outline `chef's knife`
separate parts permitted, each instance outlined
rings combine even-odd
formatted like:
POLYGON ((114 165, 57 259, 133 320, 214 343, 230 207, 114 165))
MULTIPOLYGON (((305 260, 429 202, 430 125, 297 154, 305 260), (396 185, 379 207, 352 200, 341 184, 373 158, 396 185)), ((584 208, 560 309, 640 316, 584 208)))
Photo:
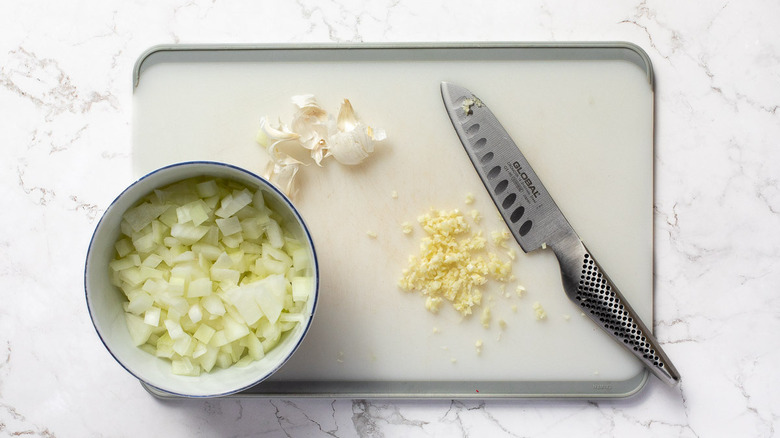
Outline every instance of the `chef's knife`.
POLYGON ((516 240, 525 253, 546 246, 552 249, 560 265, 563 287, 568 297, 601 328, 630 351, 651 371, 662 380, 670 384, 678 383, 680 376, 652 334, 590 253, 566 219, 519 149, 494 115, 482 101, 467 89, 450 83, 442 82, 441 91, 446 110, 459 137, 478 174, 516 240))

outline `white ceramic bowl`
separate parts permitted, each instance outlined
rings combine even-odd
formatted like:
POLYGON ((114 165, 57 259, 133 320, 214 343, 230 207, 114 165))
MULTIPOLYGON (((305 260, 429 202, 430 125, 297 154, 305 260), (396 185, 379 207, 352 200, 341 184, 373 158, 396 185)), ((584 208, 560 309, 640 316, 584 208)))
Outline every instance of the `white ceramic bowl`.
POLYGON ((272 375, 290 358, 302 341, 311 324, 317 301, 319 285, 319 274, 315 250, 310 234, 302 218, 288 198, 264 179, 246 170, 228 164, 213 162, 185 162, 168 166, 149 173, 125 189, 106 210, 97 226, 88 249, 85 267, 85 287, 87 306, 97 333, 110 354, 131 374, 153 388, 163 392, 182 397, 214 397, 227 395, 241 391, 257 384, 272 375), (285 334, 279 344, 272 349, 261 359, 245 367, 216 368, 210 373, 202 373, 197 377, 172 375, 170 362, 152 355, 133 345, 126 324, 122 303, 126 300, 122 292, 111 284, 108 265, 115 253, 114 245, 120 233, 120 222, 125 211, 154 190, 185 179, 204 175, 234 180, 251 187, 260 187, 269 206, 284 217, 289 228, 298 238, 308 243, 314 276, 314 287, 307 304, 309 318, 285 334))

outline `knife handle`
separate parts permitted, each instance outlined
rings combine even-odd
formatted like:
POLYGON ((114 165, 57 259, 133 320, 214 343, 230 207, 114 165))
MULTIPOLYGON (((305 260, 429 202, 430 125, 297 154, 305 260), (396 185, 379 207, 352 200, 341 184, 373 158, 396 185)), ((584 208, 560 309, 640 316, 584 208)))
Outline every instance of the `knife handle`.
POLYGON ((564 289, 571 300, 580 306, 583 312, 612 337, 631 352, 652 372, 663 381, 673 386, 680 380, 680 375, 647 327, 577 236, 573 235, 563 239, 559 244, 551 246, 560 264, 564 289))

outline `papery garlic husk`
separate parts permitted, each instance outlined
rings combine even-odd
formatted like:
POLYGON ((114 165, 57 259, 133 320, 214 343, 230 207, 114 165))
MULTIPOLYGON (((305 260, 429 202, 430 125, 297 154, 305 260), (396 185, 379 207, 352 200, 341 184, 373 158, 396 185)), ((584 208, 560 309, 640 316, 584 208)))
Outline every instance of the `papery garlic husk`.
POLYGON ((315 96, 312 94, 304 94, 300 95, 296 95, 291 97, 291 101, 294 105, 300 109, 306 108, 307 107, 318 108, 322 110, 321 106, 318 103, 315 96))
POLYGON ((263 177, 276 186, 287 195, 292 197, 296 191, 295 186, 295 178, 302 163, 298 160, 292 157, 287 153, 280 151, 280 147, 291 142, 299 143, 299 135, 293 132, 279 120, 278 126, 274 126, 269 123, 266 117, 260 119, 260 128, 256 137, 257 142, 268 150, 271 159, 267 164, 263 177))
POLYGON ((277 187, 286 195, 291 198, 295 196, 297 189, 295 185, 296 176, 300 167, 301 162, 282 162, 278 163, 273 161, 269 161, 266 166, 265 172, 262 176, 277 187))
POLYGON ((367 128, 367 133, 372 140, 375 141, 381 141, 386 139, 386 131, 382 129, 375 129, 369 126, 367 128))
POLYGON ((300 145, 304 148, 310 151, 310 155, 316 164, 320 166, 323 159, 327 155, 328 147, 328 138, 331 130, 325 125, 312 125, 308 127, 308 131, 300 140, 300 145))
POLYGON ((299 140, 284 141, 279 141, 268 148, 268 151, 271 155, 274 161, 279 162, 293 162, 298 164, 309 165, 310 163, 310 151, 304 148, 299 140))
POLYGON ((312 94, 292 96, 292 103, 297 107, 289 128, 280 121, 274 126, 265 117, 261 119, 261 126, 257 136, 257 142, 265 147, 271 156, 271 160, 267 165, 263 176, 289 196, 295 196, 295 178, 302 164, 306 161, 305 152, 299 153, 299 146, 306 150, 316 164, 320 165, 324 158, 332 155, 336 161, 346 165, 355 165, 360 163, 374 151, 374 142, 384 140, 386 136, 384 130, 376 130, 359 121, 349 100, 344 99, 336 119, 321 108, 312 94))
POLYGON ((278 126, 272 126, 265 116, 260 119, 260 127, 256 139, 257 143, 267 148, 280 141, 285 141, 297 139, 301 136, 298 134, 292 131, 280 121, 278 122, 278 126))
POLYGON ((292 101, 297 108, 291 124, 292 131, 300 135, 300 142, 302 146, 310 151, 310 155, 316 164, 320 165, 327 151, 327 139, 331 130, 332 121, 325 110, 320 107, 313 95, 301 95, 297 96, 293 96, 292 101))
POLYGON ((290 151, 295 152, 300 146, 299 138, 298 134, 291 132, 287 127, 280 123, 278 128, 269 124, 264 117, 261 121, 261 127, 257 136, 257 142, 262 145, 265 146, 273 162, 280 165, 297 164, 303 164, 300 160, 292 155, 290 151))

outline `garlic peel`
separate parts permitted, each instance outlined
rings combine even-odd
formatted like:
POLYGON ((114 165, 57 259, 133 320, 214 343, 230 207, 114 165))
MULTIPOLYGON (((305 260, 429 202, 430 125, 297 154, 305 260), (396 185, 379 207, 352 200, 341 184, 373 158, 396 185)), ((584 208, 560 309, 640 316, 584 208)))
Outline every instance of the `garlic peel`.
POLYGON ((310 150, 311 157, 317 165, 321 165, 321 162, 326 155, 327 139, 331 130, 331 122, 327 113, 317 102, 315 97, 310 94, 304 95, 292 96, 292 102, 297 108, 291 124, 292 130, 298 134, 300 139, 300 145, 306 149, 310 150))
POLYGON ((295 187, 295 179, 300 167, 300 163, 277 163, 273 161, 269 161, 262 176, 289 196, 294 196, 297 191, 295 187))
POLYGON ((260 128, 257 135, 257 142, 266 148, 276 142, 297 139, 301 136, 292 131, 280 121, 277 127, 271 125, 268 121, 267 117, 262 117, 260 121, 260 128))
POLYGON ((262 118, 257 136, 257 142, 268 150, 272 161, 267 165, 265 177, 289 195, 294 191, 294 180, 302 164, 306 165, 301 156, 293 157, 289 151, 291 147, 299 147, 305 149, 313 162, 320 167, 327 157, 333 156, 335 160, 344 165, 356 165, 366 159, 374 150, 374 142, 386 140, 386 134, 384 130, 373 128, 359 121, 350 101, 346 98, 342 103, 336 118, 326 112, 319 104, 314 96, 310 94, 295 95, 290 99, 296 108, 289 128, 280 121, 275 125, 270 124, 267 118, 262 118))
POLYGON ((291 102, 299 108, 310 107, 308 106, 315 107, 319 107, 313 94, 304 94, 300 95, 296 95, 291 97, 291 102))
POLYGON ((381 129, 373 129, 372 127, 368 126, 367 127, 366 126, 367 130, 369 136, 375 141, 382 141, 386 139, 387 137, 385 130, 381 129))

